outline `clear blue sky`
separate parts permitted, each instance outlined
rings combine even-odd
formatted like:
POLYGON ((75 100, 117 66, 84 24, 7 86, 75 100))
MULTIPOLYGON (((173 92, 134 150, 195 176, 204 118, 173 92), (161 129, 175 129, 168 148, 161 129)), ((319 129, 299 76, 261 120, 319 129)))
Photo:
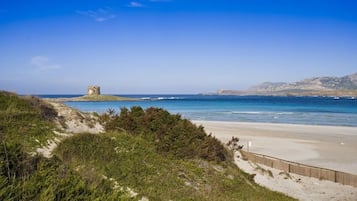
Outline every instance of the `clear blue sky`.
POLYGON ((21 94, 85 93, 88 84, 101 85, 103 93, 112 94, 173 93, 189 93, 210 92, 220 89, 245 89, 252 85, 267 81, 297 81, 307 77, 322 76, 341 76, 357 72, 357 1, 353 0, 193 0, 84 0, 80 1, 48 0, 0 0, 0 89, 14 91, 21 94))

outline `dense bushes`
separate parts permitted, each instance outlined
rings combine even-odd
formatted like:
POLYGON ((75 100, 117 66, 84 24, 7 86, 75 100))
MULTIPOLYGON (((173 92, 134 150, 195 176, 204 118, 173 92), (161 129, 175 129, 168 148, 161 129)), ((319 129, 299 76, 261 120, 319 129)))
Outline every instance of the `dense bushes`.
POLYGON ((140 107, 135 106, 130 109, 122 108, 119 114, 115 114, 112 109, 101 117, 105 124, 106 131, 125 130, 129 133, 142 136, 144 139, 149 140, 155 143, 156 149, 159 153, 170 155, 182 159, 202 158, 211 161, 225 161, 227 158, 227 152, 221 143, 216 138, 206 134, 202 126, 198 127, 186 119, 182 119, 180 115, 172 115, 168 112, 159 108, 149 108, 144 110, 140 107))
POLYGON ((34 151, 36 147, 42 146, 46 144, 48 139, 52 139, 53 135, 52 129, 55 127, 52 120, 57 117, 57 112, 52 107, 36 97, 20 97, 12 93, 0 91, 0 140, 9 144, 16 143, 21 144, 26 151, 34 151))
POLYGON ((106 178, 106 181, 112 181, 114 185, 114 189, 123 189, 128 192, 129 187, 136 196, 132 200, 139 200, 144 197, 150 200, 213 200, 217 201, 242 200, 252 200, 256 201, 271 200, 292 200, 280 194, 267 190, 253 183, 252 177, 240 171, 234 164, 229 161, 219 163, 213 162, 208 162, 202 159, 179 159, 172 157, 167 157, 158 152, 154 142, 146 140, 139 134, 135 135, 123 132, 108 132, 99 135, 87 134, 79 134, 69 138, 64 139, 55 150, 54 154, 60 158, 63 163, 76 170, 81 177, 90 182, 93 186, 98 186, 98 179, 106 178))
POLYGON ((117 200, 123 195, 119 192, 113 191, 110 181, 102 180, 101 185, 94 186, 89 182, 85 180, 55 157, 50 159, 44 158, 40 156, 31 156, 23 152, 22 146, 18 144, 9 145, 2 143, 0 147, 0 200, 92 200, 96 199, 101 200, 117 200))
POLYGON ((0 110, 2 114, 5 114, 10 115, 10 114, 14 115, 21 113, 30 113, 36 115, 43 120, 48 121, 54 120, 57 116, 57 112, 51 106, 40 99, 34 96, 25 96, 20 98, 20 97, 13 93, 2 91, 0 91, 0 110))
POLYGON ((75 171, 55 157, 48 159, 38 155, 30 155, 29 152, 35 153, 36 147, 45 145, 47 141, 53 137, 52 129, 55 128, 52 121, 57 116, 57 112, 49 105, 37 98, 32 96, 26 97, 20 97, 12 93, 0 91, 0 200, 103 200, 118 200, 122 197, 122 193, 118 191, 113 191, 111 182, 102 179, 100 185, 95 185, 90 181, 82 177, 75 171))

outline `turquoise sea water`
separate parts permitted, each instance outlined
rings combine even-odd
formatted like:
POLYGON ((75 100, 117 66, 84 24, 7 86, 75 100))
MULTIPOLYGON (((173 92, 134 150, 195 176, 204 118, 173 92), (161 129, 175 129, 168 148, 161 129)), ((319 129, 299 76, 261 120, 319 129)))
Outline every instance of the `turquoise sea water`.
MULTIPOLYGON (((153 107, 158 107, 163 108, 173 113, 179 113, 184 117, 193 120, 229 121, 252 122, 280 123, 299 124, 324 125, 350 126, 357 127, 357 98, 349 97, 282 97, 260 96, 214 96, 192 95, 125 95, 129 97, 139 98, 139 101, 106 102, 66 102, 67 105, 83 111, 103 113, 109 108, 119 111, 120 108, 125 107, 140 106, 144 108, 153 107)), ((62 95, 51 96, 52 97, 70 97, 62 95)), ((42 96, 43 97, 51 97, 49 96, 42 96)))

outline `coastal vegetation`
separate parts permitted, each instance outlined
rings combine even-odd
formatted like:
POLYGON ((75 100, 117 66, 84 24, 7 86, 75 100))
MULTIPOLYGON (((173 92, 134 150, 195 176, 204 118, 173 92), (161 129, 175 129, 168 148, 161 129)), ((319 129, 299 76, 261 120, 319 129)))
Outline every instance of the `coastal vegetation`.
POLYGON ((102 119, 107 131, 119 131, 123 130, 135 136, 139 136, 144 139, 151 142, 155 145, 157 152, 161 154, 179 159, 193 159, 198 158, 210 161, 220 162, 225 161, 232 157, 228 156, 228 152, 218 140, 210 135, 206 134, 202 126, 198 127, 186 119, 182 119, 180 115, 172 115, 165 110, 158 108, 149 108, 144 111, 141 107, 135 106, 129 110, 126 108, 122 108, 120 114, 104 114, 102 119))
POLYGON ((83 133, 70 135, 58 143, 50 158, 46 158, 35 152, 37 147, 46 146, 47 141, 54 138, 53 130, 58 130, 55 123, 61 119, 53 107, 45 102, 34 97, 22 97, 6 92, 0 92, 0 132, 1 136, 0 159, 0 200, 177 200, 293 200, 283 194, 271 191, 254 183, 251 175, 245 173, 238 169, 232 161, 232 154, 215 138, 205 133, 203 127, 198 127, 179 115, 173 115, 162 109, 156 108, 143 109, 139 107, 128 109, 123 108, 118 114, 112 109, 99 117, 99 121, 105 126, 105 132, 100 134, 83 133))
POLYGON ((20 144, 28 152, 34 151, 38 147, 45 145, 47 141, 53 137, 53 130, 55 126, 53 122, 57 115, 57 112, 53 108, 36 97, 30 96, 20 98, 16 94, 8 92, 0 92, 0 135, 2 143, 15 144, 20 144))
POLYGON ((12 93, 0 91, 0 200, 100 200, 117 200, 124 197, 123 193, 113 191, 108 181, 103 180, 101 184, 97 186, 80 176, 77 171, 72 169, 55 156, 51 158, 46 158, 36 153, 35 151, 37 147, 45 146, 49 140, 54 137, 53 131, 55 128, 54 120, 58 113, 49 105, 37 98, 33 97, 20 97, 12 93))

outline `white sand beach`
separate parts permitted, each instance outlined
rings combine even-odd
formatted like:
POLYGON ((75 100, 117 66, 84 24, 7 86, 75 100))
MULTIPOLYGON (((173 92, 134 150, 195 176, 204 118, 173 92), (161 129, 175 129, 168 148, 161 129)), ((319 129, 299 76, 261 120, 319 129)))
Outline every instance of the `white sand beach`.
POLYGON ((251 140, 251 146, 249 151, 288 160, 315 166, 327 168, 355 174, 357 174, 357 127, 320 126, 306 125, 281 124, 263 123, 222 122, 207 121, 193 121, 199 125, 203 125, 208 133, 211 133, 223 142, 227 142, 233 136, 240 137, 240 144, 244 145, 244 149, 247 150, 247 142, 251 140))
MULTIPOLYGON (((234 136, 239 137, 239 144, 243 144, 246 151, 249 140, 251 144, 249 151, 305 164, 337 170, 354 174, 357 174, 357 127, 319 126, 283 124, 232 122, 197 121, 193 121, 195 124, 204 126, 206 131, 226 143, 234 136)), ((254 165, 242 160, 237 159, 236 163, 240 168, 249 173, 256 173, 255 181, 260 184, 274 190, 282 192, 301 200, 357 200, 357 187, 346 186, 328 181, 322 181, 317 179, 291 174, 293 179, 285 179, 279 175, 280 171, 265 167, 273 172, 274 178, 260 173, 256 171, 254 165)))

